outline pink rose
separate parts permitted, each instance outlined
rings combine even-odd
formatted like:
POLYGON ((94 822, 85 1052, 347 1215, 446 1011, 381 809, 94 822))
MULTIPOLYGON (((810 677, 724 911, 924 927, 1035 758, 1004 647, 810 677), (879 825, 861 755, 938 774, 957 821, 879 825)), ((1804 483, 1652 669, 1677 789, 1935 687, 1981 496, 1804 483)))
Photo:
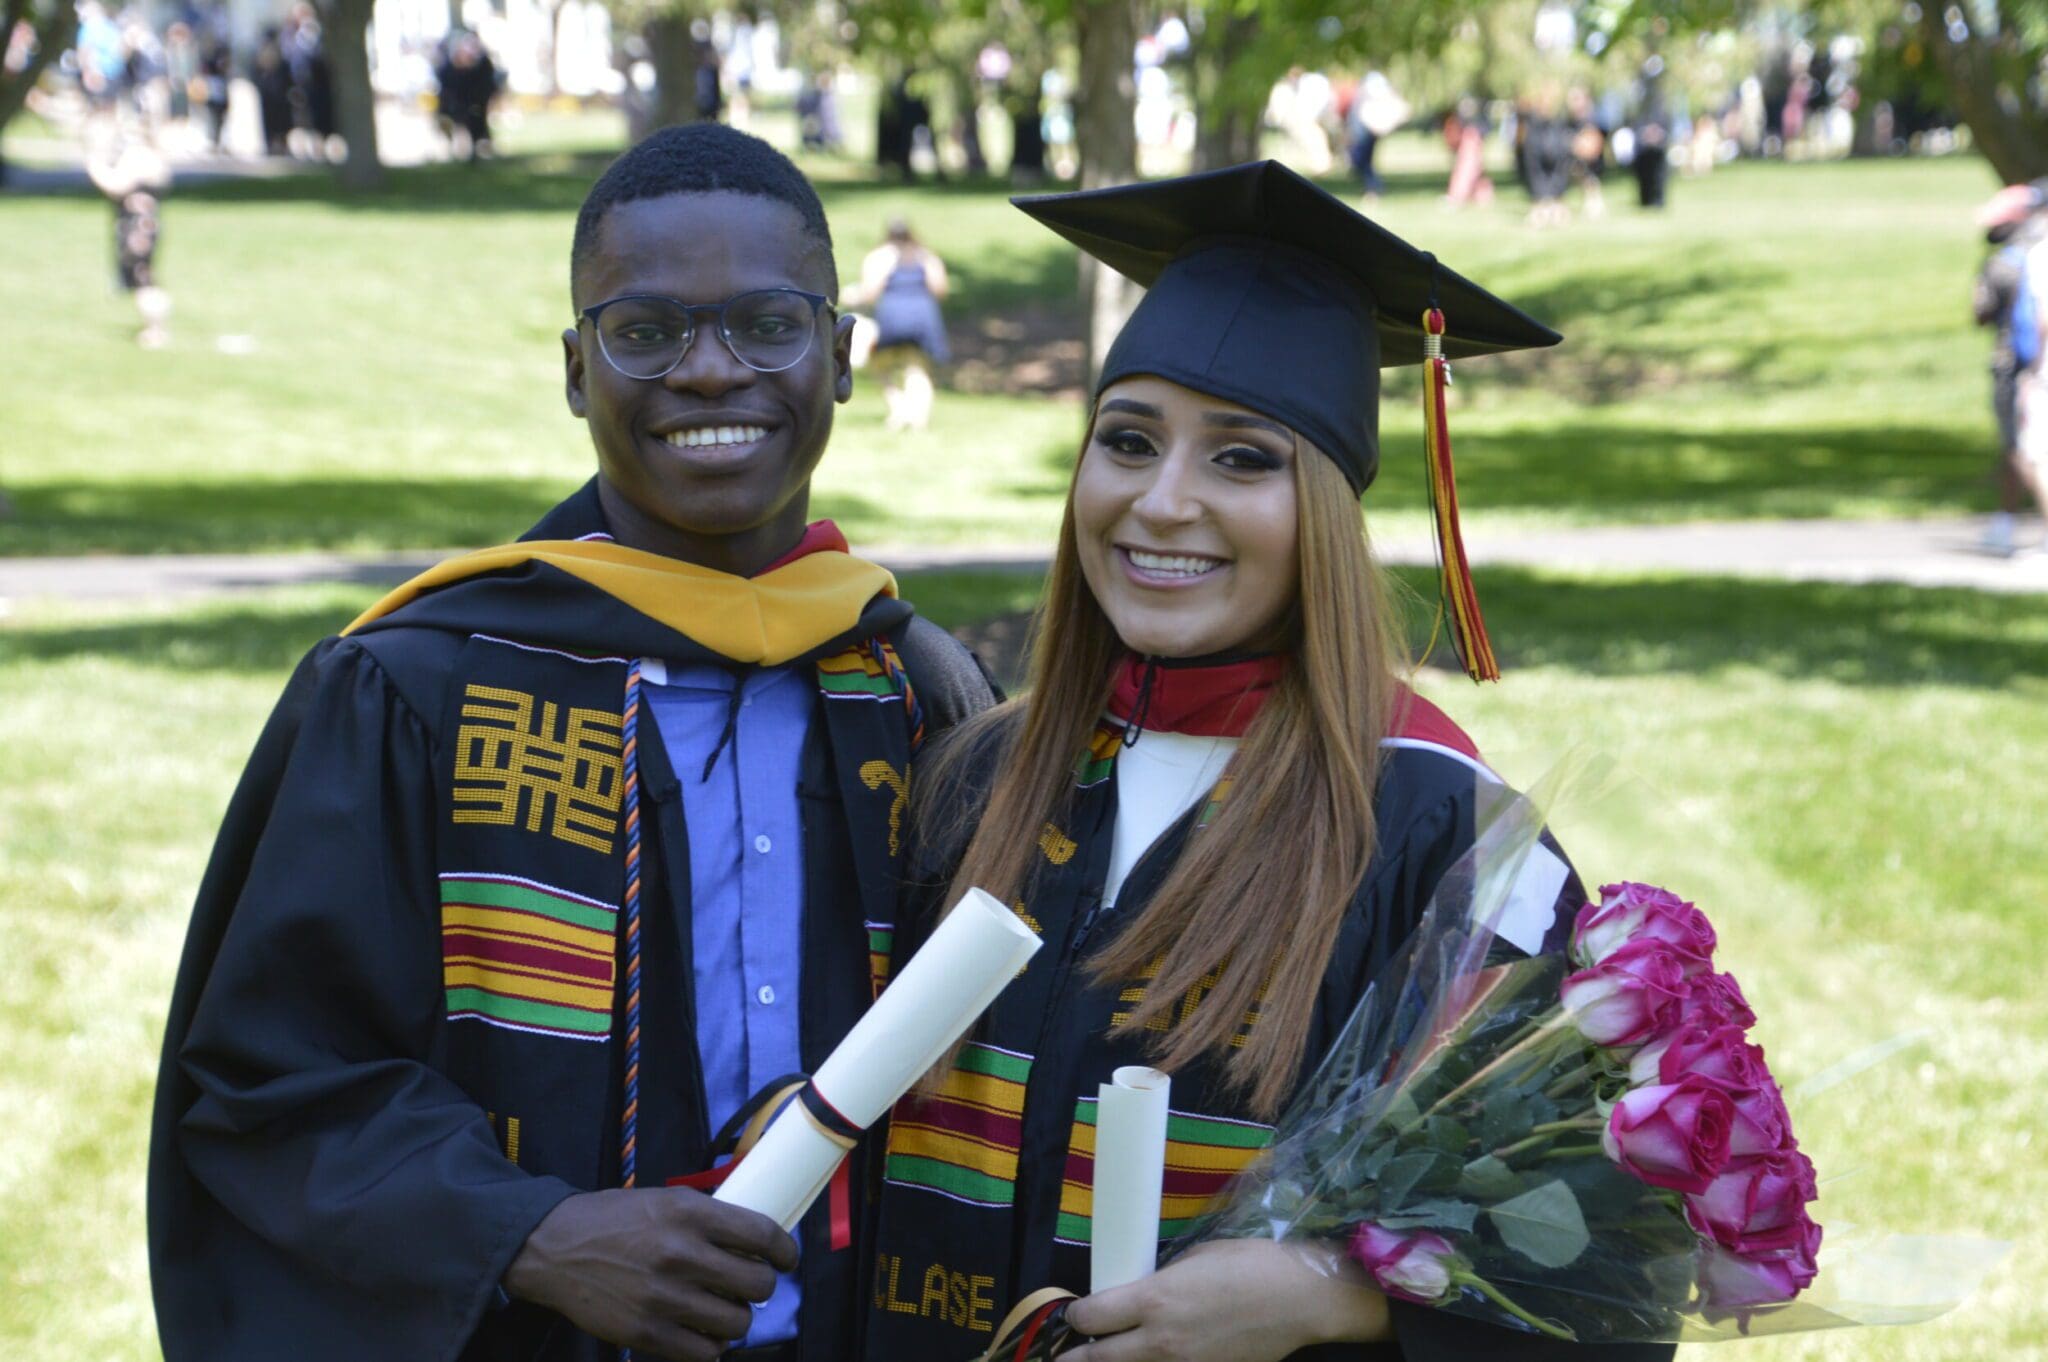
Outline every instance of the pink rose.
POLYGON ((1790 1119, 1781 1094, 1767 1066, 1762 1049, 1746 1041, 1744 1031, 1730 1023, 1713 1027, 1689 1026, 1666 1041, 1645 1047, 1630 1060, 1629 1081, 1639 1085, 1672 1084, 1689 1072, 1728 1093, 1735 1107, 1730 1143, 1732 1157, 1741 1158, 1775 1152, 1791 1143, 1790 1119))
POLYGON ((1631 883, 1603 886, 1601 903, 1582 907, 1574 925, 1573 952, 1583 966, 1597 964, 1631 941, 1656 940, 1666 942, 1685 963, 1688 976, 1707 971, 1718 939, 1708 919, 1696 907, 1655 886, 1631 883))
POLYGON ((1568 976, 1561 989, 1561 1001, 1580 1031, 1593 1043, 1603 1046, 1628 1046, 1653 1041, 1675 1028, 1687 991, 1684 964, 1664 941, 1642 940, 1621 945, 1596 965, 1568 976))
POLYGON ((1724 1092, 1697 1076, 1685 1075, 1677 1083, 1636 1089, 1624 1095, 1612 1110, 1601 1144, 1608 1157, 1644 1183, 1691 1193, 1705 1193, 1728 1164, 1730 1130, 1734 1117, 1733 1100, 1724 1092))
POLYGON ((1437 1304, 1451 1293, 1455 1254, 1450 1244, 1440 1236, 1429 1232, 1397 1233, 1367 1222, 1358 1226, 1350 1242, 1350 1256, 1366 1268, 1384 1294, 1426 1305, 1437 1304))
POLYGON ((1690 981, 1690 990, 1680 1010, 1681 1024, 1690 1027, 1697 1026, 1711 1028, 1730 1024, 1745 1029, 1755 1025, 1756 1018, 1734 977, 1723 972, 1694 976, 1690 981))
POLYGON ((1820 1225, 1805 1219, 1798 1243, 1789 1249, 1749 1258, 1720 1247, 1711 1245, 1703 1256, 1700 1280, 1704 1305, 1708 1311, 1735 1311, 1789 1301, 1814 1281, 1818 1271, 1817 1255, 1823 1233, 1820 1225))
POLYGON ((1795 1148, 1734 1160, 1702 1190, 1687 1194, 1688 1215, 1697 1230, 1744 1257, 1755 1257, 1789 1250, 1804 1242, 1810 1222, 1804 1207, 1817 1196, 1814 1171, 1809 1159, 1795 1148))
POLYGON ((1584 904, 1576 916, 1573 929, 1572 952, 1582 965, 1594 965, 1631 939, 1642 926, 1653 904, 1682 907, 1682 902, 1668 892, 1653 886, 1625 882, 1601 887, 1601 901, 1584 904))
POLYGON ((1767 1074, 1756 1087, 1730 1092, 1735 1105, 1735 1120, 1731 1132, 1731 1154, 1737 1158, 1774 1153, 1796 1147, 1792 1135, 1790 1119, 1782 1094, 1775 1082, 1767 1074))
POLYGON ((1747 1042, 1745 1031, 1731 1023, 1717 1026, 1686 1026, 1660 1052, 1658 1082, 1674 1083, 1682 1073, 1694 1073, 1729 1091, 1756 1088, 1772 1081, 1761 1047, 1747 1042))

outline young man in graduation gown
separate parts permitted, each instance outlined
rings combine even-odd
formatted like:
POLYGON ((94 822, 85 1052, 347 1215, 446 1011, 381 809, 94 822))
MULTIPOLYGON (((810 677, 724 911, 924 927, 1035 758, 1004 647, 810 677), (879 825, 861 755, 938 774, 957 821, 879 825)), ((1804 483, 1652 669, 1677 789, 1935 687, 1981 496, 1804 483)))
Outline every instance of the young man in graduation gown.
POLYGON ((924 739, 993 699, 972 657, 898 598, 888 572, 851 556, 829 521, 805 526, 809 481, 850 384, 848 319, 837 318, 831 238, 815 193, 791 163, 755 138, 705 124, 657 132, 605 172, 578 216, 572 275, 577 324, 564 335, 568 401, 595 441, 599 474, 516 543, 446 562, 387 597, 300 663, 236 790, 198 900, 171 1008, 155 1107, 149 1197, 152 1285, 167 1359, 602 1359, 629 1345, 638 1357, 833 1359, 851 1333, 856 1205, 841 1183, 790 1236, 766 1219, 673 1183, 714 1163, 713 1134, 773 1081, 817 1065, 873 996, 867 921, 891 917, 910 772, 924 739))
MULTIPOLYGON (((1473 355, 1556 343, 1558 336, 1274 162, 1161 181, 1017 201, 1028 213, 1149 290, 1107 355, 1041 612, 1030 694, 964 729, 931 768, 895 950, 914 954, 960 883, 979 884, 1017 904, 1045 944, 939 1076, 896 1108, 883 1157, 864 1337, 875 1362, 914 1358, 1038 1358, 1033 1293, 1088 1288, 1095 1213, 1096 1092, 1120 1066, 1157 1064, 1173 1074, 1159 1240, 1176 1241, 1272 1140, 1279 1114, 1329 1051, 1374 979, 1401 950, 1504 787, 1457 724, 1405 687, 1374 591, 1356 501, 1378 473, 1378 368, 1423 358, 1422 325, 1449 322, 1447 353, 1473 355), (1367 854, 1344 853, 1341 828, 1354 816, 1376 828, 1367 854)), ((1570 1345, 1402 1302, 1253 1243, 1190 1254, 1150 1279, 1074 1301, 1064 1323, 1096 1338, 1073 1352, 1076 1362, 1227 1359, 1231 1362, 1666 1362, 1671 1345, 1570 1345)), ((1519 875, 1497 928, 1504 959, 1562 950, 1584 894, 1562 853, 1546 842, 1519 875)), ((1482 631, 1458 638, 1473 675, 1492 670, 1482 631)))

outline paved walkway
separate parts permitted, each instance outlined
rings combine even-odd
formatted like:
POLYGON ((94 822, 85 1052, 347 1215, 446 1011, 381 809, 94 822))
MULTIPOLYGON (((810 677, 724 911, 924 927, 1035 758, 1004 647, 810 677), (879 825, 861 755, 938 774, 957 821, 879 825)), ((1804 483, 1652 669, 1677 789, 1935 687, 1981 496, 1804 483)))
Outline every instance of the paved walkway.
MULTIPOLYGON (((1475 563, 1615 572, 1663 572, 1849 582, 1887 582, 2025 593, 2048 593, 2048 552, 2029 551, 2042 540, 2038 525, 2022 524, 2021 541, 2028 549, 2012 559, 1991 556, 1978 547, 1983 523, 1978 517, 1909 521, 1773 521, 1614 527, 1485 536, 1471 545, 1475 563)), ((287 585, 332 582, 387 586, 411 577, 445 555, 424 551, 374 555, 323 553, 0 558, 0 600, 53 599, 79 600, 214 596, 287 585)), ((898 571, 939 568, 1035 571, 1045 564, 1044 548, 1034 545, 942 549, 874 548, 871 556, 898 571)), ((1397 537, 1378 543, 1383 560, 1397 564, 1426 564, 1434 560, 1428 539, 1397 537)))

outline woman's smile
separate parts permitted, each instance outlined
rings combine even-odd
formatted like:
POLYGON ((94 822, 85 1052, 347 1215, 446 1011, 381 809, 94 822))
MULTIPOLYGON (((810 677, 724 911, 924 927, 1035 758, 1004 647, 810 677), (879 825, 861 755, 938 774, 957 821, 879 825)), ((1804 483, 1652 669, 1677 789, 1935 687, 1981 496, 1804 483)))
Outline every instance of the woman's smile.
POLYGON ((1159 549, 1149 549, 1120 544, 1115 547, 1131 579, 1140 586, 1166 590, 1181 589, 1211 581, 1227 570, 1230 565, 1227 559, 1206 555, 1159 549))
POLYGON ((1299 575, 1296 468, 1297 442, 1294 432, 1249 410, 1156 377, 1140 376, 1113 383, 1102 395, 1074 485, 1072 513, 1078 556, 1088 587, 1126 647, 1151 656, 1186 658, 1272 645, 1281 639, 1298 597, 1299 575))

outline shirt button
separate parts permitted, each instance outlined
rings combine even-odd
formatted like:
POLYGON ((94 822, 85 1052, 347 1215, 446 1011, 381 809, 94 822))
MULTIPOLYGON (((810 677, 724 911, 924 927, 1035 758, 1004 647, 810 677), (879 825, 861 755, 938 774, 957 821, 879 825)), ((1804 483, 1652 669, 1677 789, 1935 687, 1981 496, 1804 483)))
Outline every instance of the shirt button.
POLYGON ((757 991, 757 1001, 764 1006, 774 1005, 776 994, 772 986, 762 985, 757 991))
POLYGON ((757 852, 764 854, 770 852, 772 845, 771 839, 766 834, 757 836, 754 840, 754 846, 757 852))

